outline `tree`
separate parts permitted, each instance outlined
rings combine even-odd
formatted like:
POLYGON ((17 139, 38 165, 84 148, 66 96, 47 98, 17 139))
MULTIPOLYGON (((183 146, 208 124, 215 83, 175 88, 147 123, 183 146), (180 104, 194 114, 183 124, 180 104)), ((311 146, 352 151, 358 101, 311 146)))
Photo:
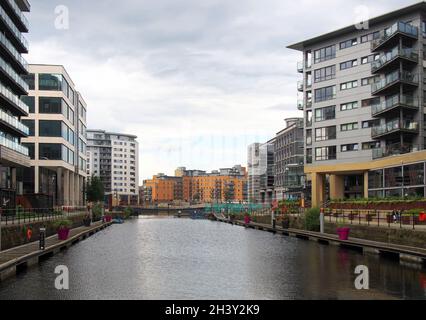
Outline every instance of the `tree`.
POLYGON ((104 201, 104 195, 105 193, 103 184, 99 177, 95 176, 92 176, 88 181, 87 183, 86 192, 87 201, 92 202, 100 202, 104 201))

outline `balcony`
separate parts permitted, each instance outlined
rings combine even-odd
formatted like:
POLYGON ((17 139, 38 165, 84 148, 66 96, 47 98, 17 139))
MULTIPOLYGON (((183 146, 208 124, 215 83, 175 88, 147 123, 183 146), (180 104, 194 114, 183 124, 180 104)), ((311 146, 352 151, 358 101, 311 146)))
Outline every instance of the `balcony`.
POLYGON ((6 12, 1 6, 0 9, 0 21, 2 22, 6 29, 8 29, 11 36, 11 37, 15 43, 16 47, 18 47, 21 53, 28 53, 28 49, 29 47, 27 39, 23 36, 20 30, 16 27, 15 23, 11 20, 9 16, 6 12))
POLYGON ((381 55, 379 60, 372 62, 372 74, 377 73, 387 68, 395 67, 398 63, 401 58, 405 62, 413 64, 417 64, 419 60, 419 54, 411 48, 405 48, 401 49, 397 47, 381 55))
POLYGON ((304 90, 304 86, 303 81, 298 81, 297 84, 297 89, 299 92, 303 92, 304 90))
POLYGON ((298 100, 297 105, 298 110, 303 111, 304 109, 304 107, 303 100, 298 100))
POLYGON ((7 113, 0 109, 0 122, 7 127, 8 131, 11 131, 16 135, 23 137, 27 137, 29 134, 29 128, 22 123, 15 117, 7 113))
MULTIPOLYGON (((29 156, 29 151, 27 147, 25 147, 17 142, 7 138, 3 136, 0 136, 0 145, 5 147, 27 157, 29 156)), ((0 155, 3 159, 3 156, 0 152, 1 155, 0 155)))
POLYGON ((304 69, 302 60, 301 62, 300 60, 297 64, 297 72, 302 73, 303 73, 304 69))
POLYGON ((410 144, 405 144, 395 143, 397 144, 392 144, 385 147, 377 148, 372 150, 372 156, 374 160, 376 159, 380 159, 386 157, 398 155, 406 154, 419 151, 420 150, 418 145, 410 144))
POLYGON ((396 95, 392 97, 385 100, 384 102, 377 104, 371 106, 372 116, 374 117, 381 116, 388 112, 397 111, 401 108, 416 111, 419 109, 419 103, 418 99, 411 95, 396 95))
POLYGON ((28 20, 24 14, 23 15, 22 11, 17 4, 15 0, 6 0, 5 2, 10 8, 14 15, 10 15, 20 30, 20 31, 24 32, 28 32, 29 30, 29 24, 28 20))
POLYGON ((399 118, 390 121, 385 124, 378 126, 372 128, 372 137, 377 138, 396 133, 405 133, 418 134, 419 130, 418 122, 416 122, 409 120, 400 120, 399 118))
POLYGON ((407 71, 396 71, 392 73, 385 76, 387 77, 378 82, 372 84, 372 95, 384 94, 390 90, 394 88, 395 85, 402 84, 410 86, 415 86, 415 87, 419 85, 419 79, 418 75, 407 71))
POLYGON ((381 32, 380 37, 376 40, 372 41, 371 46, 371 50, 374 51, 379 50, 394 44, 398 42, 398 36, 403 36, 409 39, 416 40, 418 39, 418 28, 407 23, 401 22, 397 22, 389 28, 381 32))
POLYGON ((28 116, 29 111, 29 107, 23 102, 21 101, 19 97, 11 92, 11 91, 1 84, 0 85, 0 102, 4 103, 3 107, 8 107, 9 110, 11 110, 13 114, 21 116, 28 116))
POLYGON ((0 57, 0 70, 10 86, 14 88, 17 92, 22 95, 26 95, 29 89, 28 85, 21 77, 5 60, 0 57))
POLYGON ((16 68, 19 68, 21 74, 27 74, 28 72, 28 63, 21 55, 3 33, 0 32, 0 42, 2 50, 8 55, 10 56, 11 63, 13 63, 16 68))

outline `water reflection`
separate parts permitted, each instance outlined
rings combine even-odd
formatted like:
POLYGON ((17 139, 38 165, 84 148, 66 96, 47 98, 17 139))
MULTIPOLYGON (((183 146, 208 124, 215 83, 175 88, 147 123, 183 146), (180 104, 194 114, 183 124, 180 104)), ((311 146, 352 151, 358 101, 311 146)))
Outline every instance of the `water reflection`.
POLYGON ((396 262, 369 255, 364 256, 358 252, 345 249, 220 223, 182 219, 140 219, 109 228, 19 276, 0 284, 0 299, 214 299, 415 299, 426 299, 426 272, 401 266, 396 262), (60 264, 68 265, 70 272, 70 291, 58 291, 54 289, 54 268, 60 264), (370 290, 361 292, 354 289, 355 267, 362 264, 370 267, 370 290))

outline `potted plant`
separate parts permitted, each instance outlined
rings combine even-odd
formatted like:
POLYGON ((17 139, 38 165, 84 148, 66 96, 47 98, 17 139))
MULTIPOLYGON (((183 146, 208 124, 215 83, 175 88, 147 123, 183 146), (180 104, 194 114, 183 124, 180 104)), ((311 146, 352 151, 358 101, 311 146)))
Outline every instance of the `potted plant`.
POLYGON ((69 236, 70 229, 72 226, 72 221, 66 219, 63 219, 55 221, 54 225, 57 230, 58 238, 61 241, 67 240, 69 236))
POLYGON ((346 226, 343 224, 338 224, 337 229, 337 233, 339 237, 340 240, 344 240, 344 241, 348 240, 350 231, 350 228, 346 226))

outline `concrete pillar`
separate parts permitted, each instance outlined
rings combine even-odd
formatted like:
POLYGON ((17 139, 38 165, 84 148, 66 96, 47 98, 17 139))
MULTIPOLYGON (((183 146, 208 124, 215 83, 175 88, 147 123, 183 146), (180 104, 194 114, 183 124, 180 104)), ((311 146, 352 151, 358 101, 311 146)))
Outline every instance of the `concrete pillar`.
POLYGON ((75 204, 76 206, 80 206, 81 204, 81 196, 80 181, 80 177, 77 173, 75 176, 75 195, 75 204))
POLYGON ((10 169, 11 181, 11 189, 18 191, 17 190, 17 180, 16 173, 17 175, 17 170, 16 168, 12 168, 10 169))
POLYGON ((74 206, 75 204, 75 175, 74 173, 70 171, 69 174, 70 184, 69 201, 69 205, 74 206))
POLYGON ((369 191, 368 193, 369 188, 368 173, 368 171, 364 173, 364 184, 363 182, 364 188, 364 198, 366 198, 366 200, 369 196, 369 191))
POLYGON ((319 207, 323 202, 324 204, 324 195, 325 187, 324 189, 325 179, 325 174, 313 173, 311 174, 312 180, 312 206, 315 207, 319 207))
POLYGON ((64 194, 63 192, 64 205, 69 206, 70 204, 70 174, 69 170, 65 169, 64 172, 64 194))
POLYGON ((342 175, 338 175, 332 174, 329 181, 330 185, 330 198, 333 200, 344 199, 344 176, 342 175))
POLYGON ((58 168, 56 174, 57 172, 57 205, 59 206, 64 205, 64 186, 63 175, 62 177, 63 172, 62 168, 58 168))
POLYGON ((34 193, 37 194, 41 191, 39 189, 40 185, 40 168, 39 166, 35 166, 34 169, 34 193))

